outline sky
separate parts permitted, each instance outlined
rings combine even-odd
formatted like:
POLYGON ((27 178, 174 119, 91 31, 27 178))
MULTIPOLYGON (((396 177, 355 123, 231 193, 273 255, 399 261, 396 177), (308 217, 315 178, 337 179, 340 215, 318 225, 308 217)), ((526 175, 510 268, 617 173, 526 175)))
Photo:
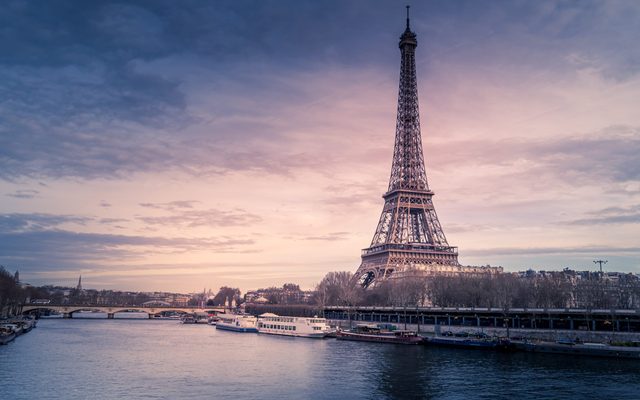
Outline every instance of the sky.
MULTIPOLYGON (((398 40, 405 27, 405 3, 396 1, 66 1, 44 2, 6 0, 0 10, 0 264, 31 284, 75 285, 80 274, 85 288, 192 292, 227 285, 247 290, 293 282, 310 289, 329 271, 356 271, 362 250, 370 244, 381 211, 389 177, 393 149, 400 60, 398 40)), ((461 264, 502 266, 506 270, 596 269, 593 260, 606 259, 606 270, 640 273, 640 9, 638 1, 442 1, 413 2, 410 25, 419 38, 416 59, 425 163, 439 218, 450 245, 458 246, 461 264)))

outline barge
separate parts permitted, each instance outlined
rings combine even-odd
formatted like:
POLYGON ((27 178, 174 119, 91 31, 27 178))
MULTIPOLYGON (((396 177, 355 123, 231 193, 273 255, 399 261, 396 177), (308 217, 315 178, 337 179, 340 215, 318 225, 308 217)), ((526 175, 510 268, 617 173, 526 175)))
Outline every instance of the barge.
POLYGON ((599 357, 616 358, 633 359, 640 360, 640 347, 616 346, 600 343, 578 343, 564 340, 555 342, 533 341, 517 341, 512 343, 517 350, 539 353, 546 353, 570 355, 599 357))
POLYGON ((340 330, 336 332, 336 338, 339 340, 364 341, 368 342, 387 343, 396 344, 415 345, 423 342, 423 337, 419 336, 415 331, 403 330, 384 330, 377 326, 365 325, 357 325, 354 329, 347 331, 340 330))

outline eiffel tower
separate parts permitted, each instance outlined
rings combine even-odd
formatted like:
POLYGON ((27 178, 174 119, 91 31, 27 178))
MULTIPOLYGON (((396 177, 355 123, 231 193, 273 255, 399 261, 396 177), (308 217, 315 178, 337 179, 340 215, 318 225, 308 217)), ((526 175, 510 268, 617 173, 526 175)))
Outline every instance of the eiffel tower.
POLYGON ((409 23, 409 6, 407 6, 406 29, 400 38, 401 64, 394 152, 388 191, 383 195, 385 202, 371 245, 362 251, 362 262, 353 279, 365 288, 391 276, 398 277, 437 271, 457 272, 466 267, 459 266, 457 248, 449 246, 435 210, 432 199, 434 192, 430 190, 424 165, 419 116, 415 55, 417 44, 416 34, 411 31, 409 23))

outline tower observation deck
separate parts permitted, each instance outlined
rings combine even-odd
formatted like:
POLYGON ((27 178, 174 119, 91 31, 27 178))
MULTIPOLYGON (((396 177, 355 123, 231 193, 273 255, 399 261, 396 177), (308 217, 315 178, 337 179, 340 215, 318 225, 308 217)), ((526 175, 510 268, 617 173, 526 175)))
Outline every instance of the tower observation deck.
POLYGON ((416 71, 415 53, 417 45, 417 35, 410 30, 409 11, 407 6, 406 28, 400 38, 401 63, 395 141, 391 172, 388 189, 383 196, 385 203, 374 235, 370 246, 362 251, 362 262, 354 277, 360 285, 367 287, 387 278, 429 274, 454 274, 468 272, 482 272, 483 267, 464 267, 459 264, 457 248, 449 245, 437 216, 432 199, 434 193, 429 187, 425 168, 421 138, 416 71))

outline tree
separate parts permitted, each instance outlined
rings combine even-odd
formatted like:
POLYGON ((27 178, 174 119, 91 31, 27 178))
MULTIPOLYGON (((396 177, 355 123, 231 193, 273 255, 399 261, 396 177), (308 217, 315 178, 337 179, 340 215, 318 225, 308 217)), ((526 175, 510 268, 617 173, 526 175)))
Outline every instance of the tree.
POLYGON ((319 294, 319 299, 324 302, 323 306, 328 305, 338 305, 353 306, 358 304, 363 290, 357 286, 352 285, 352 272, 340 271, 338 272, 331 272, 327 273, 320 283, 316 286, 316 290, 319 294))
POLYGON ((371 306, 388 306, 390 299, 392 296, 391 292, 393 284, 388 280, 383 280, 365 290, 362 296, 361 303, 362 305, 371 306))
POLYGON ((224 286, 219 289, 219 290, 212 300, 213 304, 217 306, 224 306, 228 304, 228 302, 235 300, 236 304, 238 304, 242 301, 240 295, 242 294, 238 288, 232 288, 224 286))
POLYGON ((392 305, 405 308, 413 306, 414 307, 423 304, 426 299, 427 285, 426 278, 418 273, 413 274, 408 274, 408 276, 389 280, 390 291, 389 292, 389 301, 392 305))
POLYGON ((284 291, 299 292, 300 290, 300 289, 299 285, 291 283, 287 283, 283 285, 283 289, 284 291))
POLYGON ((0 266, 0 316, 7 314, 15 314, 18 310, 19 305, 23 303, 25 299, 26 293, 20 286, 18 281, 16 279, 18 274, 11 274, 2 266, 0 266))

